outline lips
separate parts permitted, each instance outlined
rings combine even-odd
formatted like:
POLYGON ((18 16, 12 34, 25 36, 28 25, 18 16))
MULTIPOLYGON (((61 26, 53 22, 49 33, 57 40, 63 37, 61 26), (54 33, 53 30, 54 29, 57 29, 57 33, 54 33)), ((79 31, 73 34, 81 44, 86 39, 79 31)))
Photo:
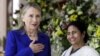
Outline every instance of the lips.
POLYGON ((37 26, 37 24, 32 24, 33 26, 37 26))
POLYGON ((71 38, 69 39, 70 41, 71 42, 75 41, 75 38, 71 38))

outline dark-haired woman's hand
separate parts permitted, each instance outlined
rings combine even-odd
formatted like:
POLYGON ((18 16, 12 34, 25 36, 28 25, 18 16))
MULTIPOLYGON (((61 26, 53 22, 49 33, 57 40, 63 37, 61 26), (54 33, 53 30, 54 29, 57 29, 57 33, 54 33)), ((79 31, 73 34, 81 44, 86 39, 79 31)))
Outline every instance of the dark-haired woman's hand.
POLYGON ((44 47, 44 45, 40 43, 38 43, 34 44, 34 41, 32 41, 29 46, 35 54, 36 53, 43 51, 44 47))

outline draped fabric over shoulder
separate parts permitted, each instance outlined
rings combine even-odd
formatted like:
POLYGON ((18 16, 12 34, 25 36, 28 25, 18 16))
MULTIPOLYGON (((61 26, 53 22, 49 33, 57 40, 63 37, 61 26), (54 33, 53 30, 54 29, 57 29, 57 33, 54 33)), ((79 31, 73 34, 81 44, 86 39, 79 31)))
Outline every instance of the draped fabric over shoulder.
POLYGON ((88 46, 84 46, 80 48, 80 49, 75 52, 71 54, 70 54, 72 50, 72 45, 69 49, 65 50, 61 56, 100 56, 98 52, 92 48, 88 46))

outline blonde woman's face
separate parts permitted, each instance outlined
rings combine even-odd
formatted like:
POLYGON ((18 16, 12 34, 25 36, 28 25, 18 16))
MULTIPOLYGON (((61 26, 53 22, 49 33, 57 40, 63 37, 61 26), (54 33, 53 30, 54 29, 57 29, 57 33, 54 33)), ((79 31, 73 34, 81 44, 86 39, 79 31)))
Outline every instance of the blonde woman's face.
POLYGON ((38 9, 31 7, 27 9, 25 13, 22 17, 22 21, 25 23, 25 27, 29 29, 34 30, 38 29, 41 19, 41 13, 38 9))

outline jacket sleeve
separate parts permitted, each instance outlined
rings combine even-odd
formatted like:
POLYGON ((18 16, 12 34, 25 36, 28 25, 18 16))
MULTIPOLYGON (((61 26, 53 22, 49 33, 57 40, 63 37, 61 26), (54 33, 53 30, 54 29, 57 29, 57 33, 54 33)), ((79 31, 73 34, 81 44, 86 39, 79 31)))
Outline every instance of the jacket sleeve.
POLYGON ((34 56, 32 51, 29 47, 25 48, 20 51, 17 51, 17 46, 15 37, 14 32, 10 31, 11 32, 8 32, 6 41, 5 52, 5 56, 34 56))

